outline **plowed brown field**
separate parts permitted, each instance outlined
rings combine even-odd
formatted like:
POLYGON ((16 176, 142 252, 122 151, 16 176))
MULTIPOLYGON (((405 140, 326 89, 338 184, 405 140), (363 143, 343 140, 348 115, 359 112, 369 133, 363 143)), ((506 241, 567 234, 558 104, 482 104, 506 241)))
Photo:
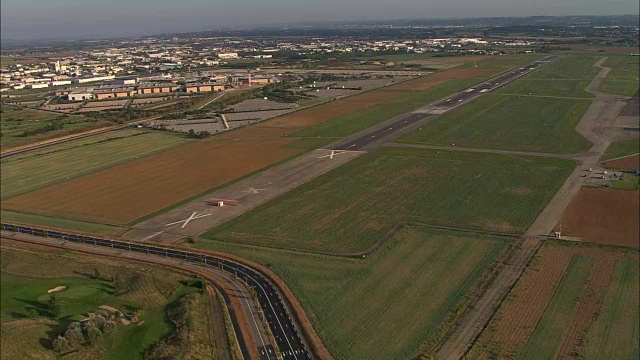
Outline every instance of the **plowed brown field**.
POLYGON ((473 78, 494 70, 488 69, 483 69, 475 68, 473 69, 449 69, 435 73, 431 75, 387 87, 388 90, 425 90, 453 79, 468 79, 473 78))
POLYGON ((564 213, 561 222, 563 235, 578 237, 589 242, 611 245, 619 245, 639 248, 640 227, 639 223, 640 217, 640 193, 636 191, 626 191, 603 188, 595 188, 583 187, 564 213))
POLYGON ((640 154, 637 154, 626 157, 608 161, 605 162, 604 165, 610 168, 625 169, 633 169, 640 168, 640 154))
POLYGON ((305 127, 315 125, 346 114, 354 112, 403 95, 402 93, 384 90, 391 87, 384 88, 386 89, 377 90, 346 98, 341 99, 300 111, 270 121, 264 124, 271 127, 305 127))
POLYGON ((471 359, 508 358, 518 358, 522 356, 522 350, 540 325, 544 313, 555 294, 559 291, 558 287, 568 269, 569 264, 574 256, 581 256, 593 259, 595 267, 588 278, 587 282, 568 315, 569 321, 556 329, 557 333, 551 334, 562 338, 553 358, 562 359, 573 359, 583 345, 587 332, 600 313, 609 288, 616 264, 620 260, 632 258, 637 260, 637 254, 573 246, 564 246, 552 243, 543 246, 500 308, 488 327, 482 334, 467 358, 471 359))
POLYGON ((301 150, 288 149, 282 147, 295 139, 276 139, 274 140, 251 140, 235 141, 205 140, 192 145, 184 146, 107 169, 15 197, 3 202, 3 209, 64 217, 89 221, 116 224, 125 224, 185 199, 221 185, 293 155, 301 150))

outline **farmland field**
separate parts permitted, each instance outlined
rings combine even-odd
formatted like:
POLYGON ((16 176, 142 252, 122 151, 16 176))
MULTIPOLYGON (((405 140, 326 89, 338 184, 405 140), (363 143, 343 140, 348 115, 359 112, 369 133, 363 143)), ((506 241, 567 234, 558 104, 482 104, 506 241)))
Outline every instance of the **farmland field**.
POLYGON ((188 198, 195 196, 294 155, 301 150, 287 149, 282 146, 294 141, 286 139, 263 140, 227 141, 214 138, 192 143, 121 164, 116 166, 16 196, 3 201, 3 210, 117 225, 123 225, 188 198))
MULTIPOLYGON (((134 308, 143 310, 140 320, 145 322, 139 326, 135 324, 117 324, 113 334, 100 339, 97 346, 83 346, 69 357, 79 359, 143 359, 145 350, 151 345, 161 340, 173 330, 171 324, 165 317, 165 306, 187 293, 192 296, 203 297, 196 289, 181 284, 188 276, 150 265, 133 265, 102 258, 92 258, 59 250, 35 251, 2 245, 1 287, 2 323, 1 353, 3 359, 19 359, 30 358, 37 354, 38 358, 57 358, 48 341, 62 332, 72 321, 85 318, 88 313, 99 312, 113 314, 105 310, 99 310, 98 306, 106 304, 126 314, 131 313, 134 308), (67 286, 66 290, 56 293, 61 309, 58 319, 52 319, 45 306, 50 296, 47 291, 58 286, 67 286), (115 294, 111 276, 118 276, 126 285, 121 294, 115 294), (99 270, 100 278, 93 278, 94 268, 99 270)), ((207 317, 206 311, 190 315, 197 317, 207 317)))
POLYGON ((566 210, 560 222, 563 234, 580 238, 585 241, 608 245, 626 246, 640 248, 640 227, 639 223, 640 215, 640 193, 636 191, 628 191, 603 188, 595 188, 583 187, 566 210))
MULTIPOLYGON (((362 156, 271 201, 247 212, 241 216, 207 232, 204 237, 214 240, 322 252, 354 252, 364 250, 373 244, 398 223, 415 222, 457 227, 520 233, 524 232, 574 167, 574 162, 559 159, 510 156, 386 147, 362 156)), ((209 242, 203 240, 201 245, 206 247, 209 242)))
POLYGON ((7 106, 2 106, 2 111, 0 114, 0 122, 2 135, 0 145, 3 151, 10 148, 29 144, 52 138, 112 125, 112 123, 104 121, 100 121, 79 116, 72 116, 37 110, 20 109, 7 106), (49 124, 61 125, 61 128, 51 128, 49 131, 44 128, 49 124))
POLYGON ((430 123, 415 131, 399 139, 403 142, 443 145, 454 144, 465 147, 557 153, 575 153, 588 150, 591 143, 575 131, 575 127, 590 105, 590 101, 586 100, 540 98, 528 97, 517 97, 497 95, 486 95, 464 106, 438 117, 430 123))
POLYGON ((141 131, 132 129, 104 134, 89 138, 56 145, 25 154, 9 158, 1 163, 1 188, 2 200, 16 195, 113 166, 134 159, 145 156, 193 141, 168 132, 152 131, 141 131))
POLYGON ((638 253, 552 242, 548 242, 543 246, 470 352, 466 359, 486 358, 545 359, 568 358, 600 359, 604 358, 621 359, 638 359, 638 319, 639 313, 638 282, 639 260, 638 253))
POLYGON ((285 251, 227 244, 217 244, 216 250, 231 252, 271 267, 287 282, 307 311, 324 341, 337 359, 410 359, 422 352, 429 352, 451 326, 456 318, 469 303, 471 295, 485 276, 487 269, 504 255, 513 242, 509 238, 410 226, 402 229, 375 253, 363 259, 338 258, 311 254, 303 256, 285 251))
POLYGON ((603 66, 609 67, 612 69, 597 90, 604 92, 632 97, 636 92, 637 94, 640 83, 640 57, 636 56, 623 55, 619 56, 609 55, 603 66))

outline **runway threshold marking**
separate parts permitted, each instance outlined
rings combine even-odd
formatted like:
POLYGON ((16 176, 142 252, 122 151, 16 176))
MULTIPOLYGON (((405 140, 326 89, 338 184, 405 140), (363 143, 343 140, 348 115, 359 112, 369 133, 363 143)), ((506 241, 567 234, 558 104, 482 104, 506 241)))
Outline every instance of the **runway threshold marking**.
POLYGON ((341 151, 331 150, 331 153, 327 155, 325 155, 318 157, 318 159, 325 158, 333 159, 333 157, 342 154, 347 153, 347 151, 341 151))
POLYGON ((209 213, 207 214, 203 214, 197 215, 196 216, 197 212, 193 212, 189 218, 164 225, 166 226, 177 225, 175 224, 183 223, 183 226, 182 224, 181 228, 185 228, 188 224, 190 221, 208 216, 213 215, 209 213))

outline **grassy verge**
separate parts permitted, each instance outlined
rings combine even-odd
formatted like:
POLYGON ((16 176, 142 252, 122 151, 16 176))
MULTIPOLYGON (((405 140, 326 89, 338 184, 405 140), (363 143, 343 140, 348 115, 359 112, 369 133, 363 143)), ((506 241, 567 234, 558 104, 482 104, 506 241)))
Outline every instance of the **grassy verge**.
POLYGON ((98 223, 94 223, 58 218, 29 214, 20 213, 8 211, 0 211, 2 221, 17 222, 55 228, 66 229, 74 231, 94 233, 109 235, 117 235, 127 230, 126 228, 110 225, 98 223))

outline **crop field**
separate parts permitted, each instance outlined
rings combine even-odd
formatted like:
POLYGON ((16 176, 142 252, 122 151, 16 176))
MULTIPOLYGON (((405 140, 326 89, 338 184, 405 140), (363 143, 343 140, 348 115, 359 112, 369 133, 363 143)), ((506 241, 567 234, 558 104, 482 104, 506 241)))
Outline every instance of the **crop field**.
POLYGON ((599 91, 620 95, 628 96, 630 97, 637 93, 640 85, 640 58, 637 56, 616 56, 610 55, 602 66, 611 67, 611 70, 605 79, 598 88, 599 91))
POLYGON ((639 258, 637 252, 626 252, 550 242, 543 246, 470 352, 466 359, 487 358, 541 359, 568 358, 601 359, 638 359, 639 335, 639 258))
POLYGON ((142 359, 146 348, 162 339, 172 331, 172 327, 165 317, 165 306, 180 296, 194 290, 180 284, 188 277, 159 267, 147 265, 132 265, 100 258, 91 258, 58 250, 34 251, 2 245, 1 285, 2 321, 1 355, 3 359, 31 358, 35 353, 40 358, 56 358, 48 341, 72 321, 85 318, 88 313, 101 311, 98 306, 106 304, 128 314, 133 309, 143 309, 140 319, 144 321, 141 326, 118 324, 114 334, 102 340, 100 346, 83 348, 76 354, 85 359, 142 359), (50 296, 47 291, 58 286, 67 286, 66 290, 56 293, 61 309, 59 320, 50 319, 46 304, 50 296), (111 276, 119 276, 125 284, 122 294, 115 295, 111 276), (93 278, 94 268, 100 271, 100 279, 93 278))
POLYGON ((401 142, 441 145, 454 145, 465 147, 557 153, 575 153, 588 150, 591 143, 575 131, 575 127, 590 105, 590 101, 586 100, 540 98, 494 95, 485 95, 464 106, 442 115, 423 127, 400 138, 401 142))
POLYGON ((410 226, 402 229, 378 250, 364 259, 352 259, 309 254, 302 256, 285 251, 221 244, 215 249, 233 253, 272 267, 290 286, 307 311, 323 339, 337 359, 410 359, 421 353, 430 351, 469 303, 471 294, 478 289, 489 268, 506 253, 513 241, 509 238, 410 226))
POLYGON ((122 225, 186 199, 200 194, 298 153, 300 150, 289 149, 282 147, 294 140, 283 139, 267 140, 225 141, 210 139, 189 144, 131 161, 119 165, 13 197, 3 202, 3 210, 117 225, 122 225))
MULTIPOLYGON (((385 234, 399 223, 422 223, 494 231, 523 233, 575 166, 573 162, 557 159, 510 156, 386 147, 362 156, 271 201, 247 212, 241 216, 207 232, 204 237, 213 240, 319 252, 347 253, 361 251, 375 244, 385 234)), ((208 246, 209 241, 203 239, 201 246, 208 246)))
POLYGON ((138 158, 142 157, 193 141, 168 132, 152 131, 143 131, 131 129, 104 134, 89 138, 51 146, 40 150, 36 152, 9 158, 0 164, 1 173, 1 188, 2 200, 19 194, 87 174, 138 158))
POLYGON ((640 152, 640 139, 632 139, 630 140, 626 140, 614 142, 609 145, 605 152, 602 156, 600 160, 603 161, 624 157, 630 155, 634 155, 640 152))
POLYGON ((80 116, 72 116, 43 111, 35 110, 20 109, 7 106, 2 106, 2 110, 0 113, 0 129, 2 133, 0 145, 3 150, 52 138, 111 125, 109 122, 93 120, 80 116), (44 130, 48 124, 62 125, 62 128, 48 130, 44 130))
POLYGON ((629 191, 600 188, 583 187, 566 210, 561 220, 562 233, 569 236, 578 237, 585 241, 602 244, 624 246, 640 248, 640 227, 639 223, 640 215, 640 193, 636 191, 629 191))

